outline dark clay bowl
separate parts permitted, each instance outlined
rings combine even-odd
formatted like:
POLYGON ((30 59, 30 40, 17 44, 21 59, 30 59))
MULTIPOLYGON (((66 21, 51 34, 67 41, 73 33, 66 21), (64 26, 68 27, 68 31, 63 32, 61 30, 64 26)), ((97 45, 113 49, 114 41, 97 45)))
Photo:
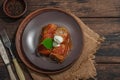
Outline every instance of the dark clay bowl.
POLYGON ((28 67, 33 70, 37 72, 46 73, 57 73, 65 70, 71 67, 72 64, 78 59, 81 54, 81 53, 83 46, 83 35, 82 30, 78 22, 74 17, 73 15, 62 10, 54 8, 46 8, 44 9, 40 9, 33 12, 24 19, 20 25, 17 32, 16 37, 16 46, 18 53, 18 54, 21 59, 25 64, 28 67), (63 26, 67 28, 70 34, 71 39, 72 43, 72 48, 68 55, 64 61, 65 62, 63 62, 59 64, 44 56, 36 56, 36 50, 38 46, 37 46, 39 43, 39 39, 42 28, 49 23, 53 23, 58 25, 63 26))
POLYGON ((15 18, 13 19, 18 18, 24 15, 27 10, 27 4, 26 0, 5 0, 3 4, 3 10, 6 15, 11 18, 15 18))

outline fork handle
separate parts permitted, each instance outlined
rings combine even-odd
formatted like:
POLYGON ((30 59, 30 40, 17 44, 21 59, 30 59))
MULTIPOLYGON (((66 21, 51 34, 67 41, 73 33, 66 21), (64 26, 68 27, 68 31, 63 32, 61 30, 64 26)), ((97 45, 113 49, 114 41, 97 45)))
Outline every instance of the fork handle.
POLYGON ((9 73, 10 77, 11 80, 17 80, 14 74, 10 64, 8 66, 7 64, 7 69, 9 73))
POLYGON ((20 80, 25 80, 25 77, 21 68, 17 60, 15 59, 17 58, 13 58, 13 62, 17 73, 20 80))

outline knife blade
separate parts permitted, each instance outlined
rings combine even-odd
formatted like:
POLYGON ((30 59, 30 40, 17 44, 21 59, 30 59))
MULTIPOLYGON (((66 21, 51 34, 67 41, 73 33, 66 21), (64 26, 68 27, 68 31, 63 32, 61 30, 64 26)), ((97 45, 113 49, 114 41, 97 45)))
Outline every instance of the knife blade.
POLYGON ((6 65, 10 76, 11 80, 17 80, 14 73, 13 72, 12 68, 11 67, 9 59, 3 44, 1 40, 0 41, 0 54, 2 58, 2 59, 6 65))
POLYGON ((6 51, 3 45, 1 39, 0 41, 0 54, 5 64, 9 64, 10 62, 8 57, 6 53, 6 51))

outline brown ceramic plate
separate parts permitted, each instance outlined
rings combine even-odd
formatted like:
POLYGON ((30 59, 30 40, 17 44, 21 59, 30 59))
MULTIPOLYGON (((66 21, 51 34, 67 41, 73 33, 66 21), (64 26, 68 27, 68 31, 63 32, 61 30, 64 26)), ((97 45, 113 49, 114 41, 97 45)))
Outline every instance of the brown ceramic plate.
POLYGON ((49 73, 54 73, 62 71, 66 69, 72 65, 70 64, 72 64, 77 60, 81 53, 83 45, 83 36, 82 31, 78 23, 74 17, 70 14, 58 9, 52 8, 42 9, 35 11, 26 17, 20 25, 17 32, 16 39, 16 45, 18 53, 18 54, 23 62, 30 68, 38 72, 49 73), (65 26, 68 30, 71 36, 72 44, 72 49, 69 53, 69 54, 64 61, 60 64, 59 64, 52 60, 46 57, 42 56, 38 57, 37 55, 36 57, 36 49, 39 42, 39 39, 42 28, 49 23, 53 23, 61 26, 65 26))

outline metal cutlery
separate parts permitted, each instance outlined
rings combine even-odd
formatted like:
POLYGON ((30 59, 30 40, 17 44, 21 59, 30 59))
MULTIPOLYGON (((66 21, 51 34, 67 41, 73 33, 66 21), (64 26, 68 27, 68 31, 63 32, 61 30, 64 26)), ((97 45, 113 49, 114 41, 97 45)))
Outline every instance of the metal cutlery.
POLYGON ((4 44, 9 50, 12 57, 12 60, 14 64, 17 74, 20 80, 25 80, 25 77, 22 70, 20 66, 13 53, 12 52, 11 47, 11 43, 7 34, 5 30, 2 30, 1 32, 1 36, 4 44))
POLYGON ((1 39, 0 41, 0 54, 4 62, 5 63, 10 76, 10 79, 13 80, 17 80, 14 73, 13 72, 12 68, 11 67, 9 59, 3 44, 2 43, 1 39))

